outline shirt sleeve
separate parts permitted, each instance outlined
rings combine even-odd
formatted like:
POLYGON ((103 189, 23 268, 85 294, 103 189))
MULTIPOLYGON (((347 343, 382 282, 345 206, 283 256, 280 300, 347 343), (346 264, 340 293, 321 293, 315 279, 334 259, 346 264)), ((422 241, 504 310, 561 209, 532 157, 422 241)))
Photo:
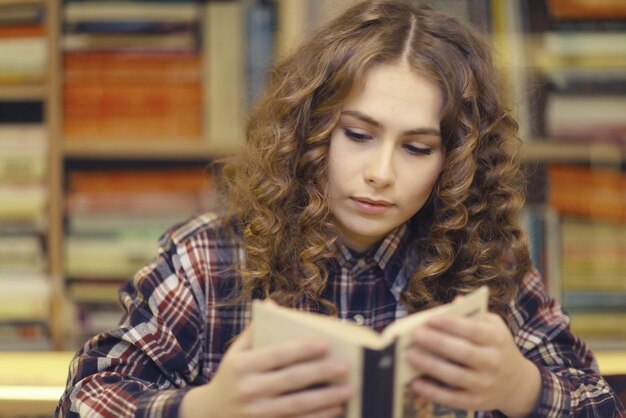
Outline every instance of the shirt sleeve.
POLYGON ((204 300, 199 286, 191 284, 182 267, 176 247, 166 234, 159 251, 159 256, 151 263, 138 272, 132 280, 120 291, 120 300, 126 312, 119 327, 92 338, 78 352, 71 363, 67 387, 57 407, 56 417, 166 417, 177 416, 180 404, 185 393, 190 389, 190 385, 199 383, 203 345, 203 306, 198 302, 204 300))
POLYGON ((515 336, 516 342, 523 354, 539 368, 542 384, 540 398, 531 418, 586 417, 626 418, 626 411, 610 387, 601 376, 594 356, 584 342, 570 331, 568 318, 557 302, 549 296, 538 272, 534 271, 525 277, 520 294, 512 307, 513 317, 517 331, 515 336))

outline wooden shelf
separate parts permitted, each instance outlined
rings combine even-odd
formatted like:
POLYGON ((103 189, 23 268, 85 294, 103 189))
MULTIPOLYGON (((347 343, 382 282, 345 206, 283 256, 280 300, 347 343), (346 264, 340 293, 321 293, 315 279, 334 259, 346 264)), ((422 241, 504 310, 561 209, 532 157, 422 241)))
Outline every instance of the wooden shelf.
POLYGON ((82 140, 66 141, 63 148, 63 154, 66 159, 92 159, 153 160, 165 159, 172 160, 192 160, 201 161, 223 156, 227 153, 203 142, 193 142, 186 139, 173 139, 152 142, 141 140, 127 140, 82 140))
POLYGON ((0 6, 27 5, 45 5, 49 1, 47 0, 0 0, 0 6))
POLYGON ((3 372, 0 376, 0 417, 27 416, 52 416, 57 403, 64 390, 69 368, 69 364, 73 356, 72 352, 0 352, 0 368, 3 372))
MULTIPOLYGON (((0 377, 0 417, 19 415, 52 415, 55 407, 64 390, 70 362, 74 354, 73 352, 0 352, 0 369, 2 373, 0 377)), ((626 374, 626 352, 617 351, 615 352, 597 352, 596 356, 600 370, 605 376, 626 374)))
MULTIPOLYGON (((22 415, 52 415, 58 401, 64 390, 70 362, 73 356, 74 352, 16 352, 4 353, 0 352, 0 368, 3 372, 0 376, 0 417, 8 417, 22 415)), ((617 352, 597 352, 596 355, 602 374, 606 376, 626 374, 626 352, 615 351, 617 352)))
POLYGON ((19 101, 32 100, 45 100, 46 94, 46 90, 44 86, 34 86, 30 85, 18 86, 10 86, 0 86, 0 99, 5 100, 15 100, 19 101))
POLYGON ((521 157, 524 162, 554 162, 569 163, 576 162, 615 166, 619 166, 621 162, 626 161, 626 145, 602 144, 595 143, 577 144, 567 144, 554 142, 549 140, 539 140, 529 141, 524 144, 521 149, 521 157))

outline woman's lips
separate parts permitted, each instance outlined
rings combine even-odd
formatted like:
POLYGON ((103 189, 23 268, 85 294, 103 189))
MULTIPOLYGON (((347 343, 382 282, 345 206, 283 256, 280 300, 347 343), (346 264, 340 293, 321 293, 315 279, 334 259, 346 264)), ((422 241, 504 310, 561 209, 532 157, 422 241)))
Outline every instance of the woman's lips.
POLYGON ((385 201, 365 199, 361 198, 352 198, 352 200, 359 211, 366 214, 375 215, 379 215, 384 213, 394 205, 385 201))

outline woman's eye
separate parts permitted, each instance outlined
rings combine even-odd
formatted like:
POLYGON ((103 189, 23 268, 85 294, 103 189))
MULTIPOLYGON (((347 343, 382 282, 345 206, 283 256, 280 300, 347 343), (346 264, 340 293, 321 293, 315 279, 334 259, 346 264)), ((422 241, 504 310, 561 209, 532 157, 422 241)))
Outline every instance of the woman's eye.
POLYGON ((418 147, 414 145, 408 144, 404 144, 404 148, 409 154, 418 155, 429 155, 432 153, 432 149, 428 148, 418 147))
POLYGON ((372 138, 369 134, 358 132, 356 132, 347 128, 344 128, 343 130, 346 137, 347 137, 355 141, 361 142, 367 140, 372 138))

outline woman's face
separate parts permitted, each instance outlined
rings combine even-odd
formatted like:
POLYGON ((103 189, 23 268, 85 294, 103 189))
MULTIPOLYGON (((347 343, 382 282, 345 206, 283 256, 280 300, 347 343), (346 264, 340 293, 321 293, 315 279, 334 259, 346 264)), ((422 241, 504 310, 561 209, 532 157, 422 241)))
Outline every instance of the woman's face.
POLYGON ((441 170, 444 158, 440 133, 440 114, 442 106, 442 95, 437 85, 426 78, 416 75, 404 63, 380 65, 370 69, 366 75, 363 88, 356 91, 350 96, 343 107, 339 123, 331 135, 329 155, 328 182, 331 212, 338 227, 340 242, 357 251, 363 251, 380 240, 419 211, 427 200, 441 170))

